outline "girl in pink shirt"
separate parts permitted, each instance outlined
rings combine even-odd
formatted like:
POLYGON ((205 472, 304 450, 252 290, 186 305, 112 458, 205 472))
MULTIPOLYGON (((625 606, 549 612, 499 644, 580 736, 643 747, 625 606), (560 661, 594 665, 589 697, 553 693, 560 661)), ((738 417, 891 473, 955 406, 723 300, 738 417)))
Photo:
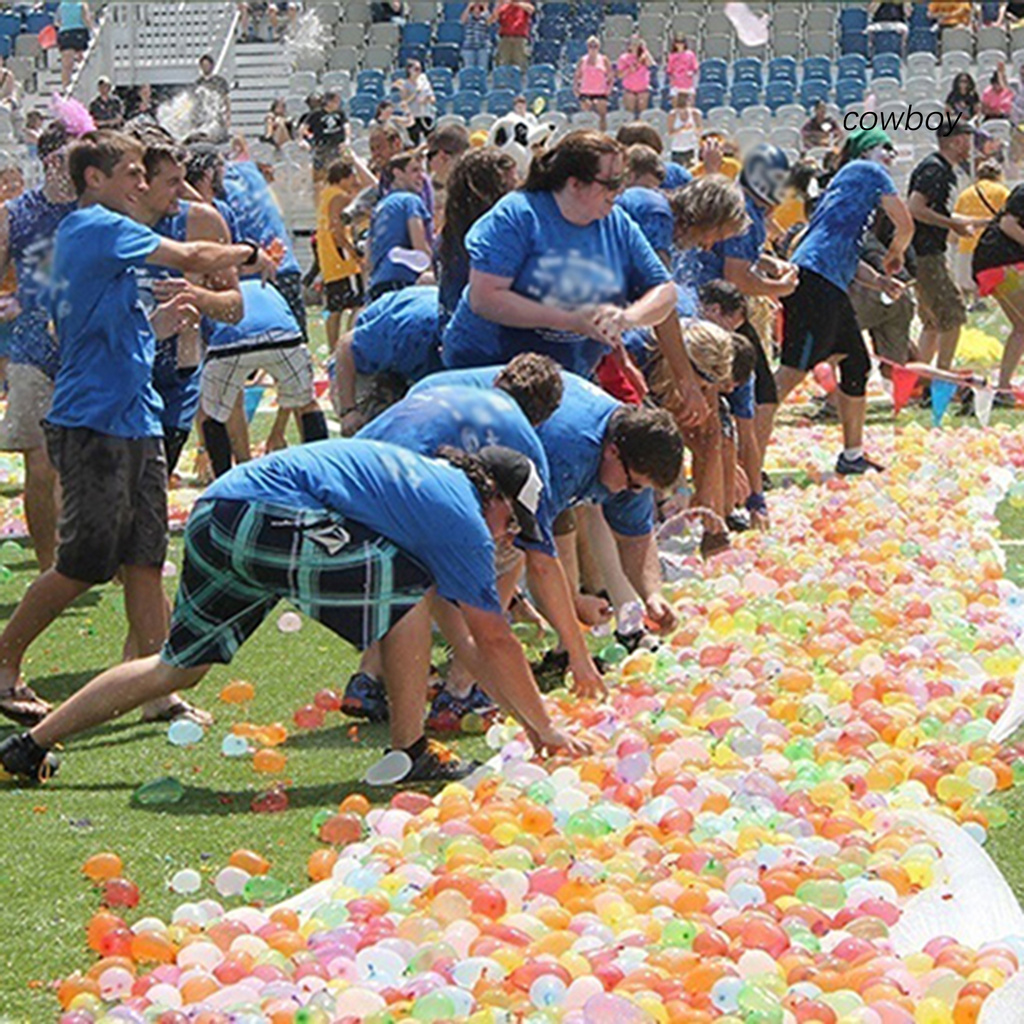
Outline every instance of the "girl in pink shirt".
POLYGON ((614 82, 613 71, 609 58, 600 52, 600 41, 595 35, 587 39, 587 52, 577 64, 574 80, 574 91, 580 102, 581 109, 586 111, 593 110, 597 112, 599 117, 599 128, 602 132, 606 130, 606 118, 608 107, 608 99, 614 82))
POLYGON ((639 35, 634 34, 627 49, 620 57, 616 64, 623 89, 623 110, 635 114, 639 114, 648 108, 650 96, 650 68, 654 62, 644 42, 639 35))
POLYGON ((693 93, 695 76, 699 67, 699 62, 695 53, 688 48, 687 40, 681 36, 676 36, 673 40, 670 52, 667 57, 666 64, 666 69, 670 84, 671 94, 675 96, 682 92, 687 93, 693 93))

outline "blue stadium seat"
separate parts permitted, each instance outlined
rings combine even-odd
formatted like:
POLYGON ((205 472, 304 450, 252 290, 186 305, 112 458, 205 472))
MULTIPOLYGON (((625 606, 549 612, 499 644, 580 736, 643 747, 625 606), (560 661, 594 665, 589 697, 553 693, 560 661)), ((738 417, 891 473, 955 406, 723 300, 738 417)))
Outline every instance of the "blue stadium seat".
POLYGON ((868 23, 868 17, 866 9, 862 7, 850 7, 842 10, 839 17, 840 32, 853 32, 866 30, 868 23))
POLYGON ((467 6, 467 2, 446 2, 443 6, 444 20, 450 22, 458 22, 467 6))
MULTIPOLYGON (((569 68, 574 68, 579 59, 586 54, 587 47, 585 38, 579 39, 569 39, 564 45, 564 56, 566 64, 569 68)), ((558 56, 552 59, 541 53, 541 44, 539 43, 534 47, 533 59, 538 62, 559 64, 558 56)), ((555 43, 557 47, 561 50, 561 44, 555 43)))
POLYGON ((399 49, 398 60, 398 64, 405 65, 409 60, 414 59, 426 65, 427 46, 418 44, 402 44, 399 49))
POLYGON ((797 65, 795 59, 791 57, 777 57, 770 61, 768 67, 768 82, 789 82, 795 87, 797 83, 797 65))
POLYGON ((555 19, 568 20, 572 13, 572 4, 563 0, 549 0, 540 7, 540 15, 542 19, 555 19))
POLYGON ((607 13, 613 15, 627 15, 634 18, 638 17, 638 10, 639 6, 637 2, 632 2, 617 0, 607 3, 607 13))
POLYGON ((52 23, 52 17, 44 11, 28 13, 24 20, 24 32, 35 35, 52 23))
POLYGON ((379 100, 375 95, 363 93, 357 93, 350 100, 348 106, 348 116, 352 119, 361 121, 364 125, 373 120, 379 100))
POLYGON ((455 93, 453 70, 446 67, 435 66, 427 71, 427 76, 438 99, 450 99, 455 93))
MULTIPOLYGON (((928 14, 928 3, 914 3, 912 9, 909 24, 910 29, 934 29, 935 23, 928 14)), ((999 9, 1001 5, 997 2, 993 3, 981 3, 981 11, 982 23, 992 23, 998 16, 999 9)))
POLYGON ((411 22, 402 26, 401 33, 401 44, 408 45, 427 46, 431 43, 432 27, 429 23, 411 22))
POLYGON ((15 36, 21 33, 22 25, 22 19, 20 14, 12 13, 0 13, 0 35, 7 36, 15 36))
POLYGON ((517 93, 522 90, 522 71, 515 65, 506 65, 493 69, 491 83, 493 89, 498 90, 508 89, 517 93))
POLYGON ((698 85, 695 96, 695 103, 704 115, 713 107, 725 105, 726 90, 724 85, 715 82, 698 85))
POLYGON ((733 86, 729 96, 729 104, 739 113, 748 107, 758 105, 760 98, 760 91, 753 83, 741 82, 733 86))
POLYGON ((487 91, 487 73, 485 69, 481 68, 464 68, 458 72, 458 89, 462 91, 468 90, 483 94, 487 91))
POLYGON ((506 88, 494 88, 485 96, 485 107, 487 112, 493 114, 501 116, 510 112, 518 91, 506 88))
POLYGON ((603 15, 598 4, 588 4, 576 7, 570 19, 572 35, 583 36, 598 34, 603 24, 603 15))
POLYGON ((484 96, 479 92, 468 90, 461 90, 453 96, 451 105, 452 113, 468 120, 482 112, 484 96))
POLYGON ((431 53, 431 61, 434 66, 448 69, 453 72, 459 69, 461 62, 461 51, 459 46, 452 44, 438 44, 433 47, 431 53))
POLYGON ((525 95, 529 111, 534 111, 534 105, 539 100, 543 100, 543 107, 540 108, 541 112, 553 109, 554 99, 554 91, 541 87, 535 88, 527 88, 525 95))
POLYGON ((763 81, 761 61, 753 58, 741 58, 734 61, 733 66, 733 84, 744 82, 751 83, 760 88, 763 81))
POLYGON ((548 17, 540 20, 537 25, 537 34, 539 40, 544 40, 551 41, 564 39, 568 32, 568 27, 567 22, 548 17))
POLYGON ((839 106, 844 109, 853 104, 862 102, 865 94, 865 84, 856 78, 840 78, 836 85, 836 101, 839 106))
POLYGON ((908 54, 923 52, 936 55, 938 51, 938 42, 937 33, 929 29, 914 29, 909 32, 907 47, 908 54))
POLYGON ((450 22, 446 21, 440 23, 437 28, 436 39, 438 43, 449 43, 462 46, 464 34, 464 26, 458 21, 450 22))
POLYGON ((809 111, 819 101, 827 101, 830 96, 830 83, 813 79, 809 81, 805 80, 800 88, 800 103, 809 111))
POLYGON ((875 56, 872 60, 872 78, 886 77, 902 80, 902 62, 897 54, 883 53, 875 56))
POLYGON ((805 83, 810 80, 824 82, 831 85, 832 79, 832 62, 828 57, 817 56, 806 58, 803 63, 802 78, 805 83))
POLYGON ((855 79, 866 83, 868 78, 867 71, 867 59, 861 54, 848 54, 840 57, 837 62, 837 76, 838 80, 849 79, 855 79))
POLYGON ((561 60, 562 45, 560 41, 546 40, 539 40, 534 43, 532 50, 532 56, 535 61, 545 64, 558 65, 561 60))
POLYGON ((867 33, 863 32, 851 32, 849 33, 843 33, 840 39, 840 53, 844 55, 851 54, 857 54, 867 56, 869 48, 867 33))
POLYGON ((787 80, 778 80, 768 82, 765 94, 765 103, 773 112, 783 105, 795 103, 795 84, 787 80))
POLYGON ((718 84, 725 86, 728 81, 727 62, 720 58, 708 58, 701 62, 699 74, 699 84, 718 84))
POLYGON ((904 37, 900 32, 879 31, 872 33, 872 51, 874 55, 887 54, 902 55, 904 37))
POLYGON ((579 112, 579 102, 573 89, 569 88, 563 88, 558 91, 555 98, 556 106, 558 110, 568 114, 579 112))
POLYGON ((526 80, 526 88, 543 88, 550 92, 555 92, 557 83, 557 74, 555 65, 538 63, 532 65, 527 69, 526 80))
POLYGON ((366 69, 357 73, 356 82, 357 93, 367 94, 375 96, 378 100, 383 99, 385 90, 384 73, 378 69, 366 69))

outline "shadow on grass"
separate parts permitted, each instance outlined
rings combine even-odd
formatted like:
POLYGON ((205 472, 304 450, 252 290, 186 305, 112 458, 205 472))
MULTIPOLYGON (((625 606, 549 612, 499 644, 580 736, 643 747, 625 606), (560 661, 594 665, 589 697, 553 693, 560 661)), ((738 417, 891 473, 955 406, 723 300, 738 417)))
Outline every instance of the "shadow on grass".
POLYGON ((344 749, 351 750, 350 730, 354 727, 358 727, 360 743, 373 747, 384 747, 389 742, 387 723, 373 724, 357 719, 343 719, 337 726, 298 732, 291 734, 283 747, 289 750, 303 750, 344 749))

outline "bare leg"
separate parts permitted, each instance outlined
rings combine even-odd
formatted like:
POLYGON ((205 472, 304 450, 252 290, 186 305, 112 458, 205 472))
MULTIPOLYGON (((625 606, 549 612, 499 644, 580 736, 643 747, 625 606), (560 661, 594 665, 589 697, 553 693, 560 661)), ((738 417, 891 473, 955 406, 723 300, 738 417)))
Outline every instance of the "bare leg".
POLYGON ((36 448, 25 452, 25 513, 30 536, 32 540, 41 573, 54 566, 56 548, 58 509, 58 476, 47 455, 45 448, 36 448))
POLYGON ((1007 295, 996 295, 997 301, 1010 322, 1011 331, 1006 340, 1000 367, 998 386, 1001 389, 1010 389, 1013 376, 1024 352, 1024 298, 1018 291, 1007 295))
POLYGON ((196 685, 210 669, 210 665, 189 669, 179 669, 162 662, 156 654, 145 658, 118 665, 101 674, 63 703, 31 732, 32 737, 40 746, 49 748, 71 736, 109 721, 145 703, 167 697, 179 690, 196 685))
POLYGON ((391 748, 402 749, 409 747, 423 736, 423 725, 430 665, 430 608, 425 598, 402 618, 380 642, 384 679, 390 712, 389 719, 391 748))
POLYGON ((782 365, 777 368, 774 377, 777 391, 778 405, 782 404, 786 398, 803 380, 806 376, 806 372, 782 365))
POLYGON ((579 526, 587 536, 590 548, 599 567, 605 588, 617 613, 627 604, 640 600, 638 596, 622 570, 620 556, 613 536, 601 509, 595 506, 582 506, 577 509, 579 526))
POLYGON ((938 333, 938 368, 947 369, 951 368, 960 337, 961 329, 959 325, 957 327, 938 333))
POLYGON ((266 451, 269 453, 287 448, 286 431, 289 417, 291 410, 278 407, 274 422, 266 441, 266 451))
POLYGON ((91 584, 69 578, 51 568, 37 578, 28 589, 0 637, 0 692, 8 692, 16 686, 19 678, 23 656, 30 645, 72 601, 91 588, 91 584))
POLYGON ((241 393, 226 424, 228 433, 231 440, 232 452, 235 464, 250 461, 251 455, 249 431, 244 409, 244 400, 241 393))
POLYGON ((934 328, 927 327, 922 329, 917 342, 919 358, 922 363, 931 364, 939 347, 939 332, 934 328))
MULTIPOLYGON (((754 424, 758 450, 759 471, 763 473, 764 458, 774 425, 774 419, 778 406, 774 404, 763 404, 756 407, 754 424)), ((760 486, 760 475, 757 480, 751 480, 751 486, 756 488, 760 486)))
POLYGON ((842 427, 844 448, 849 450, 863 447, 863 433, 866 416, 866 397, 862 396, 856 397, 847 395, 837 390, 839 410, 842 427))

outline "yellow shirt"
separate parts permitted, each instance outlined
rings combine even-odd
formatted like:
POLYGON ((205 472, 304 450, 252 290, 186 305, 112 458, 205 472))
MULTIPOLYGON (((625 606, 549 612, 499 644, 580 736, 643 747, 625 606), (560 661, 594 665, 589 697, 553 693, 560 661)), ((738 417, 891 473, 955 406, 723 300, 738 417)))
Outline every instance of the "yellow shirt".
MULTIPOLYGON (((982 180, 965 188, 957 198, 953 210, 955 214, 972 217, 993 217, 1004 205, 1010 191, 1008 187, 1000 181, 982 180)), ((973 253, 980 237, 980 232, 969 236, 958 238, 958 251, 962 253, 973 253)))
MULTIPOLYGON (((741 163, 731 157, 723 157, 720 173, 725 176, 733 180, 738 178, 742 168, 741 163)), ((694 168, 692 174, 696 177, 704 176, 705 172, 703 162, 699 162, 694 168)))
MULTIPOLYGON (((347 191, 335 185, 328 185, 321 191, 317 220, 317 254, 322 276, 325 283, 329 283, 358 275, 361 269, 358 257, 341 253, 336 243, 330 219, 331 201, 340 196, 347 196, 347 191)), ((348 253, 355 253, 347 227, 345 233, 348 253)))
POLYGON ((935 0, 929 3, 928 12, 929 17, 939 21, 943 27, 970 25, 972 4, 968 2, 945 2, 945 0, 935 0))
POLYGON ((807 217, 803 199, 792 195, 775 208, 772 218, 783 234, 795 225, 807 221, 807 217))

